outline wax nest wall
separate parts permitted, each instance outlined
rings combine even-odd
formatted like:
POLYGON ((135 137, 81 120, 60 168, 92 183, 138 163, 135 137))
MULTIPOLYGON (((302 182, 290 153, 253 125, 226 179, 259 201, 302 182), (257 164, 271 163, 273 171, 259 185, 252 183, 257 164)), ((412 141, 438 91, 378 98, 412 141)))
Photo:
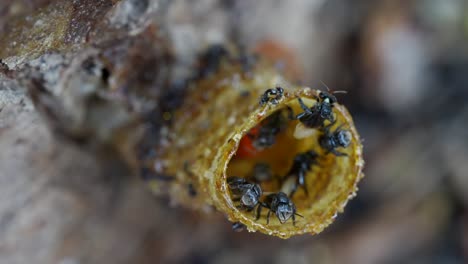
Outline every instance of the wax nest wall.
POLYGON ((300 234, 309 233, 317 234, 333 222, 338 213, 342 212, 347 202, 356 194, 357 184, 363 175, 362 145, 349 112, 338 102, 331 102, 332 120, 324 120, 316 127, 307 126, 297 117, 304 111, 304 107, 311 109, 317 104, 325 103, 320 98, 321 90, 295 86, 284 79, 275 70, 260 63, 247 72, 240 64, 224 62, 215 73, 193 83, 189 89, 183 104, 176 112, 166 114, 171 124, 163 128, 160 147, 151 167, 163 177, 147 180, 154 193, 168 195, 173 203, 205 211, 221 211, 233 223, 239 222, 249 230, 285 238, 300 234), (254 199, 251 204, 246 204, 243 195, 252 193, 253 185, 260 193, 254 191, 254 199), (348 142, 343 146, 326 144, 331 140, 338 144, 340 137, 348 142), (298 157, 309 152, 309 159, 301 163, 298 157), (278 203, 279 192, 283 194, 283 203, 278 203), (294 211, 285 211, 289 205, 294 211), (259 168, 263 169, 263 175, 259 175, 259 168))

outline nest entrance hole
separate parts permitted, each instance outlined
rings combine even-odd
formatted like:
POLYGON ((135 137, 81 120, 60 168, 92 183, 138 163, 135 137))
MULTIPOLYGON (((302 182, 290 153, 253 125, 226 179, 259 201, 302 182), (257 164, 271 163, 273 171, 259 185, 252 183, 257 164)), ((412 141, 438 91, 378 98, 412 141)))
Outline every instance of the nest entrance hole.
MULTIPOLYGON (((288 195, 295 205, 298 213, 314 206, 315 202, 319 198, 329 183, 330 173, 327 168, 333 167, 336 158, 332 155, 326 155, 317 141, 321 133, 318 129, 310 129, 303 127, 298 120, 291 118, 298 114, 302 111, 297 100, 290 100, 285 106, 269 115, 244 135, 240 142, 237 153, 229 162, 226 173, 228 177, 238 177, 243 178, 250 183, 260 184, 263 194, 259 201, 264 201, 267 195, 282 191, 288 195), (292 175, 292 169, 296 156, 309 151, 313 151, 318 155, 310 170, 305 172, 305 182, 303 186, 298 185, 297 175, 292 175), (297 190, 291 195, 291 192, 297 184, 297 190)), ((255 210, 251 211, 239 210, 249 218, 255 218, 255 210)), ((314 104, 314 100, 303 98, 304 102, 310 106, 314 104)), ((273 213, 270 217, 270 223, 279 223, 273 213)), ((263 210, 259 221, 265 218, 268 210, 263 210)), ((302 221, 298 217, 295 221, 302 221)))

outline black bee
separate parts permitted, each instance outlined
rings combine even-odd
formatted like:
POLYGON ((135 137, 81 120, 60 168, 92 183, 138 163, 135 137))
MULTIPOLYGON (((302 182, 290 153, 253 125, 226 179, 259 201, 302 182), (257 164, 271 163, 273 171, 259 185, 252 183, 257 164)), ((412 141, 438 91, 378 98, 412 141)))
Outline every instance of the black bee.
POLYGON ((259 200, 262 195, 262 191, 260 185, 253 183, 248 182, 246 179, 237 177, 229 177, 227 180, 228 185, 233 195, 233 201, 240 201, 240 205, 239 208, 248 211, 252 210, 259 204, 259 200))
POLYGON ((270 147, 275 144, 277 135, 286 128, 287 124, 287 119, 283 115, 281 110, 276 112, 271 115, 261 123, 257 131, 253 133, 249 133, 248 135, 252 140, 252 144, 257 150, 261 150, 270 147))
POLYGON ((333 109, 334 105, 337 101, 336 97, 330 93, 324 91, 320 91, 316 104, 310 108, 305 105, 301 98, 298 98, 299 103, 304 112, 300 113, 295 117, 305 126, 311 128, 317 128, 322 127, 325 120, 329 120, 332 124, 335 121, 332 108, 333 109))
POLYGON ((317 163, 318 154, 314 151, 310 150, 302 153, 297 154, 294 159, 293 165, 287 174, 286 181, 291 177, 295 177, 295 181, 291 191, 289 195, 291 198, 296 191, 299 186, 303 187, 307 196, 308 192, 306 185, 305 180, 306 173, 311 170, 311 166, 317 163))
POLYGON ((261 97, 260 100, 259 104, 262 106, 269 102, 273 104, 278 104, 279 100, 283 97, 284 91, 284 89, 280 87, 276 87, 275 89, 267 89, 261 97))
POLYGON ((273 172, 272 174, 272 171, 270 165, 266 163, 256 163, 253 169, 252 178, 257 182, 262 182, 266 181, 271 180, 273 172))
POLYGON ((319 143, 322 148, 326 150, 327 153, 332 153, 338 156, 344 156, 348 155, 337 151, 336 148, 340 147, 345 148, 349 146, 351 142, 351 133, 347 130, 342 130, 340 125, 335 131, 331 132, 328 126, 323 129, 323 134, 319 138, 319 143))
POLYGON ((268 208, 269 210, 267 216, 267 224, 269 224, 270 213, 273 211, 282 225, 284 223, 292 217, 293 221, 293 225, 295 225, 295 215, 302 217, 302 216, 296 213, 296 207, 292 201, 286 194, 282 192, 271 194, 267 196, 265 202, 261 202, 257 209, 257 215, 256 220, 259 219, 262 207, 268 208))
POLYGON ((236 222, 232 224, 232 230, 236 232, 241 232, 245 230, 246 226, 243 224, 239 222, 236 222))

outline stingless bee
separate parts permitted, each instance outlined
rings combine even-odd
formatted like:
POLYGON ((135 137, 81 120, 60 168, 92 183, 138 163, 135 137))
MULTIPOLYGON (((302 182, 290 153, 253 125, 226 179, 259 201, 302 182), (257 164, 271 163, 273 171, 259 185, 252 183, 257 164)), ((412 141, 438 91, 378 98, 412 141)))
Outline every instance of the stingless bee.
POLYGON ((282 192, 277 193, 271 194, 267 196, 265 202, 261 202, 257 208, 257 213, 256 220, 258 220, 260 216, 262 207, 268 208, 267 220, 267 224, 269 224, 269 219, 272 211, 277 217, 281 224, 283 224, 291 218, 295 226, 295 216, 303 217, 296 212, 296 208, 294 203, 292 201, 286 194, 282 192))
POLYGON ((332 123, 334 123, 335 119, 333 113, 333 109, 334 105, 337 101, 336 97, 329 93, 324 91, 320 91, 317 100, 316 104, 309 108, 303 101, 299 96, 298 100, 301 107, 304 112, 300 113, 296 117, 303 125, 309 128, 317 128, 322 127, 326 119, 332 123))
POLYGON ((346 156, 347 154, 335 150, 340 147, 345 148, 349 146, 351 142, 352 138, 351 133, 347 130, 343 130, 340 125, 336 130, 331 132, 329 127, 325 127, 323 130, 323 134, 319 137, 319 143, 322 148, 328 153, 332 153, 337 156, 346 156))
POLYGON ((240 202, 239 208, 248 211, 252 210, 259 204, 259 200, 262 195, 262 190, 259 184, 251 183, 246 180, 246 179, 238 177, 230 177, 226 180, 233 196, 233 201, 240 202))
POLYGON ((271 103, 276 105, 283 96, 284 92, 284 89, 280 87, 277 87, 273 89, 267 89, 264 93, 260 98, 260 100, 259 104, 262 106, 268 103, 271 103))
POLYGON ((288 193, 291 198, 297 190, 298 187, 303 187, 307 196, 308 193, 305 176, 311 169, 312 165, 317 164, 318 155, 314 150, 310 150, 305 152, 297 154, 294 159, 293 164, 286 177, 283 181, 283 188, 287 188, 281 191, 288 193), (292 186, 286 186, 291 184, 292 180, 292 186), (287 191, 286 189, 291 189, 287 191))

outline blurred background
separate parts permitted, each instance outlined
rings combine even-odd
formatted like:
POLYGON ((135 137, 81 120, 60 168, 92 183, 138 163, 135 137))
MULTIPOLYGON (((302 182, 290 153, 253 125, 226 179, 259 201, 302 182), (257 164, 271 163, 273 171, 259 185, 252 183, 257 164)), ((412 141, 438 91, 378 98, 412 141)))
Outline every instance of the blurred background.
MULTIPOLYGON (((166 200, 153 197, 141 182, 122 175, 120 167, 103 165, 83 150, 57 140, 34 109, 23 87, 3 74, 0 78, 0 198, 0 263, 58 263, 67 264, 92 263, 346 263, 468 263, 468 0, 355 0, 225 1, 205 0, 147 1, 129 0, 125 1, 108 1, 108 8, 139 5, 150 6, 156 10, 127 23, 129 31, 155 21, 164 25, 171 40, 178 76, 184 76, 184 66, 193 63, 197 54, 210 45, 220 43, 234 43, 250 51, 259 51, 278 55, 277 67, 286 71, 292 67, 297 82, 315 88, 323 88, 322 81, 333 90, 347 90, 348 94, 339 94, 339 101, 349 108, 364 142, 365 177, 359 185, 360 190, 334 224, 321 234, 314 236, 304 235, 285 240, 254 233, 232 231, 230 223, 220 214, 209 215, 171 206, 166 200)), ((10 12, 26 17, 37 8, 55 1, 10 1, 0 4, 0 32, 11 37, 10 12)), ((10 69, 22 64, 11 54, 3 53, 3 60, 10 69)), ((89 9, 99 10, 101 1, 73 1, 87 3, 89 9)), ((13 40, 2 38, 3 43, 13 40)))

